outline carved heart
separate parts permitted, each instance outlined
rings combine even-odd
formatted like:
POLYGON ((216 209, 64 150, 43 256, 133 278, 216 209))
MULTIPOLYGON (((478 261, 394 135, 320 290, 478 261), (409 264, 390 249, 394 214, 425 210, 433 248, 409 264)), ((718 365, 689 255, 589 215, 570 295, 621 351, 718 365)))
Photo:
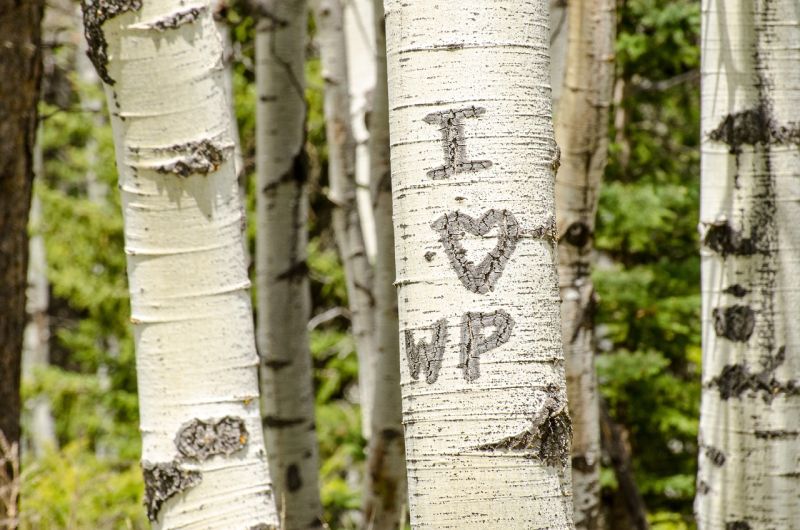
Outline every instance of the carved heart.
POLYGON ((477 219, 458 211, 447 213, 432 223, 432 228, 438 232, 441 242, 452 265, 463 285, 472 292, 483 294, 492 291, 513 251, 520 236, 520 229, 517 221, 509 211, 490 209, 477 219), (467 253, 460 241, 467 233, 476 236, 484 236, 496 226, 499 230, 496 245, 477 266, 467 258, 467 253))

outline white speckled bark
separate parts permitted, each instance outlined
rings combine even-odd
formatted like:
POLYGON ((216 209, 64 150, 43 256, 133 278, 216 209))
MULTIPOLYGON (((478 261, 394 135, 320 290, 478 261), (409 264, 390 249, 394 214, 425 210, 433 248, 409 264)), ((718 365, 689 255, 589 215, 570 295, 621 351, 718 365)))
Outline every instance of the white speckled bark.
POLYGON ((256 28, 256 82, 257 86, 256 161, 257 200, 256 277, 258 306, 257 341, 261 358, 261 386, 265 436, 270 451, 271 465, 283 530, 321 528, 323 515, 319 491, 318 468, 318 444, 316 439, 312 366, 307 328, 311 307, 307 263, 307 238, 308 200, 306 187, 307 167, 305 148, 305 127, 306 111, 304 71, 308 13, 306 1, 262 0, 259 4, 262 12, 256 28))
POLYGON ((800 283, 800 127, 800 4, 795 0, 702 0, 702 176, 701 215, 703 323, 703 380, 698 487, 695 507, 700 530, 796 530, 800 520, 800 393, 800 283))
POLYGON ((554 244, 554 144, 550 95, 548 0, 467 0, 455 3, 438 0, 386 0, 386 13, 392 170, 401 344, 401 372, 411 519, 413 528, 528 529, 565 529, 573 527, 569 459, 569 436, 554 244))
POLYGON ((589 530, 600 528, 600 429, 597 382, 594 361, 594 322, 595 294, 590 274, 592 265, 593 237, 600 184, 607 160, 608 140, 608 115, 614 80, 615 0, 570 0, 567 7, 569 35, 566 54, 566 72, 555 124, 555 135, 561 151, 561 164, 556 177, 556 201, 559 248, 559 277, 562 300, 562 323, 570 412, 573 422, 572 477, 576 528, 589 530))
MULTIPOLYGON (((188 529, 274 527, 277 519, 261 429, 257 377, 257 365, 249 290, 241 241, 242 216, 233 158, 232 125, 226 99, 222 63, 223 45, 206 1, 187 5, 180 0, 135 2, 96 2, 88 9, 96 13, 108 6, 128 5, 129 11, 110 18, 102 27, 109 58, 106 91, 112 118, 125 223, 126 249, 136 350, 144 466, 165 465, 191 478, 183 491, 172 491, 162 506, 156 506, 154 527, 188 529), (240 419, 246 433, 227 439, 234 451, 204 459, 179 453, 175 437, 188 422, 199 420, 214 424, 225 418, 235 425, 240 419)), ((166 483, 149 485, 171 490, 166 483)))

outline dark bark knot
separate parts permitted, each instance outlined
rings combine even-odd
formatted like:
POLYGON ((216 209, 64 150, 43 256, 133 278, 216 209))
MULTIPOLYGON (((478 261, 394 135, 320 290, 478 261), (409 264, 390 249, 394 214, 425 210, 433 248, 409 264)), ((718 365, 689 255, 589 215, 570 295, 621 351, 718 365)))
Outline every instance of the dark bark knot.
POLYGON ((711 463, 717 467, 722 467, 726 461, 726 457, 723 451, 715 447, 711 446, 705 446, 704 451, 706 456, 711 462, 711 463))
POLYGON ((741 152, 741 147, 745 145, 755 146, 780 145, 792 144, 800 146, 800 129, 794 122, 786 125, 779 125, 770 115, 769 108, 763 103, 754 108, 745 110, 725 116, 718 126, 708 134, 709 139, 724 143, 729 146, 731 153, 736 154, 741 152))
POLYGON ((485 294, 493 290, 517 244, 521 236, 521 231, 518 223, 512 213, 507 210, 490 209, 477 219, 458 211, 447 213, 433 222, 431 226, 439 235, 439 239, 459 279, 466 288, 477 294, 485 294), (496 246, 477 264, 467 258, 467 253, 460 241, 468 234, 474 236, 483 237, 496 227, 498 231, 496 246))
POLYGON ((201 14, 205 12, 207 8, 206 6, 196 6, 177 11, 147 25, 150 28, 162 31, 171 29, 175 29, 181 26, 195 21, 199 18, 201 14))
POLYGON ((168 148, 159 150, 178 155, 170 161, 156 167, 156 171, 163 174, 173 174, 184 177, 197 174, 206 175, 219 169, 226 158, 225 153, 228 147, 209 140, 201 140, 201 141, 175 145, 168 148))
POLYGON ((88 46, 87 54, 101 79, 109 85, 114 85, 115 81, 109 76, 107 69, 108 57, 107 44, 102 26, 107 21, 126 12, 133 12, 141 10, 143 0, 81 0, 83 16, 84 32, 88 46))
POLYGON ((566 409, 562 408, 556 411, 550 410, 544 421, 519 434, 505 438, 497 442, 477 447, 478 451, 521 452, 532 458, 536 458, 546 465, 563 469, 568 465, 570 458, 570 449, 572 433, 572 424, 566 409))
POLYGON ((738 304, 732 306, 716 308, 712 309, 712 316, 716 335, 735 342, 747 342, 753 333, 755 325, 755 313, 750 307, 738 304))
POLYGON ((153 522, 157 521, 158 515, 163 504, 170 498, 200 483, 202 479, 200 472, 192 470, 182 469, 178 462, 160 463, 154 464, 143 460, 142 465, 145 487, 145 497, 144 502, 147 512, 148 519, 153 522))
POLYGON ((583 248, 591 240, 592 232, 588 225, 581 221, 577 221, 569 225, 562 237, 562 239, 571 245, 577 248, 583 248))
POLYGON ((248 440, 248 433, 243 419, 228 416, 221 419, 204 421, 195 419, 183 426, 178 433, 175 442, 178 451, 183 457, 200 461, 204 461, 215 455, 224 455, 228 456, 244 448, 248 440))
POLYGON ((713 251, 725 257, 729 255, 738 256, 751 256, 757 252, 756 241, 754 237, 747 238, 743 236, 741 232, 736 230, 726 221, 710 224, 707 228, 703 241, 704 245, 713 251))
POLYGON ((476 118, 486 113, 486 109, 472 106, 467 108, 453 109, 428 114, 422 120, 429 124, 439 126, 441 130, 445 164, 428 171, 427 176, 433 179, 444 179, 458 173, 473 172, 489 168, 493 165, 491 160, 468 160, 464 127, 465 120, 469 118, 476 118))
POLYGON ((286 481, 287 489, 291 492, 295 492, 299 490, 302 486, 302 479, 299 467, 297 464, 292 463, 287 467, 286 474, 286 481))
POLYGON ((739 520, 737 521, 727 522, 725 526, 725 530, 752 530, 751 525, 745 521, 739 520))
POLYGON ((707 384, 718 389, 721 399, 741 398, 742 395, 748 392, 755 392, 761 394, 765 402, 769 403, 776 397, 782 394, 790 396, 800 395, 800 384, 792 380, 784 382, 779 381, 774 374, 775 370, 784 363, 786 358, 785 347, 781 347, 775 356, 768 359, 763 370, 753 373, 745 364, 738 364, 726 365, 719 374, 707 384))

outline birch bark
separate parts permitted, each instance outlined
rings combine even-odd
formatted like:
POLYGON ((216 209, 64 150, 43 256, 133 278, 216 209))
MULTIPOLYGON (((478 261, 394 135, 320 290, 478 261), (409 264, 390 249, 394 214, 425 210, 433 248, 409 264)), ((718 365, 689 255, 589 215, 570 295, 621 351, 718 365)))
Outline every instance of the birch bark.
POLYGON ((355 159, 355 144, 350 124, 346 43, 343 31, 343 10, 341 0, 313 0, 313 5, 318 34, 325 87, 324 106, 328 147, 328 174, 330 185, 329 198, 334 206, 332 217, 336 241, 345 271, 346 285, 359 364, 359 380, 362 417, 362 434, 369 440, 372 411, 375 361, 373 273, 367 256, 360 217, 356 202, 355 159))
POLYGON ((386 65, 386 40, 384 22, 383 0, 373 0, 373 21, 376 39, 375 43, 376 79, 369 125, 370 190, 371 194, 370 208, 373 212, 377 238, 374 281, 375 307, 375 383, 371 425, 372 437, 368 444, 366 487, 364 510, 367 527, 376 530, 394 530, 404 527, 407 493, 400 388, 400 365, 397 292, 395 285, 395 257, 391 186, 388 104, 386 65))
POLYGON ((307 325, 310 314, 310 296, 307 263, 307 167, 305 149, 305 125, 306 111, 304 77, 307 13, 305 0, 290 1, 263 1, 258 3, 259 15, 256 31, 256 79, 257 87, 256 148, 257 197, 256 277, 258 308, 258 344, 261 357, 261 382, 263 422, 284 530, 322 527, 322 508, 318 488, 318 450, 316 438, 311 358, 309 348, 307 325))
POLYGON ((137 361, 146 508, 155 528, 277 528, 277 519, 262 434, 258 401, 257 364, 247 277, 241 243, 242 214, 233 159, 232 125, 224 88, 223 45, 207 2, 120 0, 84 0, 84 26, 93 62, 105 84, 114 135, 125 225, 126 250, 137 361))
POLYGON ((548 49, 548 0, 467 0, 455 3, 438 0, 387 0, 386 9, 392 176, 401 343, 401 373, 411 520, 413 528, 573 529, 569 456, 570 422, 567 413, 555 256, 554 175, 556 148, 553 136, 548 49))
POLYGON ((355 178, 357 186, 356 196, 366 252, 370 262, 374 263, 376 256, 376 231, 370 187, 370 177, 371 167, 369 142, 374 91, 376 87, 376 56, 373 0, 344 0, 344 34, 346 42, 351 124, 355 145, 355 178))
POLYGON ((800 274, 800 234, 797 221, 800 217, 800 77, 800 9, 796 0, 702 1, 702 155, 701 214, 703 322, 703 392, 701 414, 698 488, 695 506, 699 528, 704 530, 795 529, 800 517, 800 429, 800 328, 796 325, 800 302, 797 279, 800 274))
POLYGON ((590 274, 593 246, 593 236, 600 184, 606 163, 608 144, 608 116, 614 78, 615 0, 570 0, 567 7, 569 34, 566 55, 566 72, 555 123, 555 135, 561 154, 555 189, 559 259, 558 271, 562 302, 562 327, 570 413, 573 421, 572 476, 575 523, 577 528, 591 530, 601 527, 600 478, 600 425, 597 382, 594 363, 594 318, 595 294, 590 274))

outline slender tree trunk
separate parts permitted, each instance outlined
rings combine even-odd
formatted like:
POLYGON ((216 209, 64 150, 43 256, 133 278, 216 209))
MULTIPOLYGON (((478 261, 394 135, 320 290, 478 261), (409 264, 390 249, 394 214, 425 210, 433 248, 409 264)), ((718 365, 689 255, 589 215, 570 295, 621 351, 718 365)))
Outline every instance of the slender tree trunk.
POLYGON ((551 117, 548 5, 547 0, 468 0, 457 2, 435 0, 388 0, 386 8, 390 122, 392 141, 392 167, 401 344, 401 370, 411 521, 414 528, 568 529, 573 527, 569 452, 571 428, 568 415, 560 329, 558 285, 555 264, 554 171, 556 152, 551 117))
POLYGON ((307 14, 305 1, 288 2, 277 0, 259 3, 256 41, 257 123, 256 127, 257 205, 256 273, 258 304, 258 342, 261 359, 262 406, 264 430, 271 456, 271 463, 284 530, 322 528, 322 508, 318 488, 318 452, 315 427, 314 398, 307 325, 310 315, 310 298, 307 262, 307 164, 305 150, 305 129, 306 107, 304 91, 304 73, 307 14))
MULTIPOLYGON (((649 526, 646 507, 640 493, 634 477, 630 450, 622 427, 614 422, 609 413, 605 403, 601 398, 600 403, 600 421, 603 445, 611 462, 618 485, 619 495, 624 502, 626 515, 629 523, 628 527, 638 530, 647 530, 649 526)), ((622 523, 618 521, 613 521, 608 527, 614 530, 622 523)))
POLYGON ((355 143, 355 176, 357 187, 357 202, 365 246, 370 263, 374 263, 376 255, 376 231, 370 187, 370 175, 371 169, 369 139, 371 132, 371 116, 373 104, 373 95, 376 88, 376 67, 375 30, 373 22, 373 0, 344 0, 344 33, 346 41, 351 126, 355 143))
POLYGON ((551 85, 554 119, 558 118, 559 102, 563 88, 567 62, 567 53, 569 29, 568 0, 550 0, 550 61, 551 85))
POLYGON ((359 363, 359 380, 362 415, 362 430, 365 437, 369 440, 373 400, 375 351, 374 331, 374 302, 372 270, 367 256, 360 217, 356 202, 356 187, 354 162, 355 144, 350 124, 346 44, 343 32, 343 12, 341 0, 313 0, 325 86, 324 106, 328 147, 328 174, 330 185, 329 197, 334 206, 333 225, 337 244, 345 271, 347 290, 352 317, 352 323, 359 363))
POLYGON ((793 529, 800 520, 800 428, 800 328, 797 324, 800 238, 800 90, 800 12, 796 0, 703 1, 701 213, 703 320, 703 390, 701 414, 698 489, 695 503, 699 528, 704 530, 793 529))
POLYGON ((125 227, 126 248, 136 351, 147 513, 155 528, 276 528, 278 524, 262 433, 258 402, 257 365, 249 290, 241 242, 242 213, 233 159, 232 125, 225 95, 221 40, 208 2, 187 5, 181 1, 116 0, 103 2, 84 0, 84 25, 91 57, 106 88, 116 148, 125 227))
POLYGON ((365 511, 366 526, 375 530, 395 530, 403 527, 407 494, 400 386, 400 365, 397 291, 395 285, 395 258, 390 163, 388 102, 386 66, 386 43, 382 0, 373 0, 376 53, 376 81, 369 123, 369 151, 372 201, 377 239, 374 285, 375 301, 375 331, 376 343, 374 403, 371 420, 372 437, 368 447, 365 511))
MULTIPOLYGON (((28 317, 24 335, 22 359, 24 378, 33 378, 35 370, 47 367, 49 363, 49 348, 50 330, 48 313, 49 299, 49 283, 47 279, 47 267, 44 237, 37 230, 42 218, 41 203, 34 194, 31 201, 30 222, 32 234, 29 243, 29 259, 27 275, 28 286, 26 310, 28 317)), ((49 400, 46 395, 38 395, 25 404, 30 411, 30 432, 25 435, 35 455, 40 457, 49 449, 57 448, 54 420, 49 400)), ((35 147, 34 162, 36 177, 41 178, 42 162, 41 145, 39 141, 35 147)))
POLYGON ((601 527, 600 476, 600 429, 597 381, 594 363, 594 324, 595 294, 590 274, 593 248, 593 236, 600 184, 607 160, 609 107, 613 90, 615 30, 615 0, 570 0, 568 4, 569 32, 565 77, 555 125, 555 136, 561 150, 561 165, 556 178, 556 199, 562 326, 570 413, 573 421, 572 476, 575 523, 578 529, 594 530, 601 527))
MULTIPOLYGON (((3 42, 0 49, 0 161, 0 431, 10 446, 18 450, 20 437, 20 400, 21 356, 26 318, 26 281, 28 262, 28 220, 33 178, 33 155, 37 125, 37 107, 41 77, 41 24, 44 3, 39 0, 24 2, 0 0, 0 33, 3 42)), ((0 499, 0 522, 13 514, 15 508, 5 503, 11 499, 0 499)), ((0 493, 9 487, 8 478, 14 476, 9 468, 0 473, 0 493)), ((9 457, 13 459, 18 457, 18 453, 9 457)), ((12 521, 9 526, 16 527, 12 521)))

